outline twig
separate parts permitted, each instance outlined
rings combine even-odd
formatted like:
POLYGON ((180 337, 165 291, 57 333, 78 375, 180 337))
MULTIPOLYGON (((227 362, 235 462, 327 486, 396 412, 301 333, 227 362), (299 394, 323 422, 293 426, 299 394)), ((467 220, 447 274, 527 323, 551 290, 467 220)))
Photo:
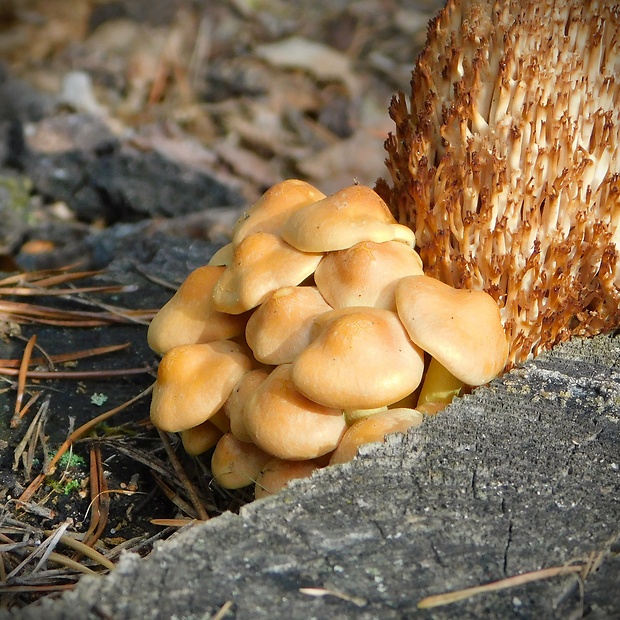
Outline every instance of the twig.
MULTIPOLYGON (((31 358, 30 365, 39 365, 45 362, 52 363, 50 364, 69 362, 82 359, 119 351, 130 347, 130 342, 120 344, 88 349, 80 351, 54 355, 50 355, 45 358, 31 358)), ((0 367, 9 368, 17 368, 21 365, 21 360, 5 359, 0 359, 0 367)))
MULTIPOLYGON (((108 558, 88 545, 68 535, 63 535, 59 542, 68 547, 76 551, 94 561, 111 570, 115 569, 115 564, 111 562, 108 558)), ((46 529, 45 534, 46 536, 50 535, 50 531, 46 529)))
POLYGON ((189 479, 172 447, 167 434, 159 429, 157 429, 170 461, 174 469, 187 491, 190 500, 201 520, 208 520, 209 517, 204 506, 198 497, 198 495, 194 486, 189 479))
POLYGON ((30 360, 35 343, 37 338, 35 333, 29 340, 24 351, 21 364, 18 372, 17 393, 13 418, 10 423, 11 428, 16 428, 21 420, 21 407, 23 399, 27 373, 30 360))
MULTIPOLYGON (((97 378, 101 379, 119 377, 119 376, 145 374, 150 372, 154 369, 148 366, 143 367, 126 369, 115 369, 88 371, 26 371, 26 377, 36 379, 84 379, 97 378)), ((15 376, 19 374, 18 370, 14 368, 10 368, 0 367, 0 374, 10 376, 15 376)))
POLYGON ((437 595, 430 596, 420 600, 417 606, 422 609, 428 609, 449 604, 467 599, 476 595, 510 588, 541 580, 563 575, 574 574, 582 572, 585 567, 582 565, 570 565, 566 566, 547 568, 525 573, 482 585, 437 595))

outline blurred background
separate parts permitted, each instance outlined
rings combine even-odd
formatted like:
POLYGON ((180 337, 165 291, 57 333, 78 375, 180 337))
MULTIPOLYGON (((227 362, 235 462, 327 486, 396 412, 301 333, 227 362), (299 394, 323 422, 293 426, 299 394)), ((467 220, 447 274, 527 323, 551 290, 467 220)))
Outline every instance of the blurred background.
POLYGON ((303 178, 327 194, 355 182, 371 185, 385 173, 383 141, 392 127, 387 111, 391 96, 398 90, 408 91, 411 69, 425 37, 428 20, 442 3, 438 0, 380 0, 292 2, 273 0, 0 0, 0 267, 5 270, 59 267, 77 259, 99 268, 112 258, 109 253, 93 250, 92 236, 99 231, 139 225, 146 235, 154 231, 224 243, 232 221, 270 186, 284 178, 303 178))

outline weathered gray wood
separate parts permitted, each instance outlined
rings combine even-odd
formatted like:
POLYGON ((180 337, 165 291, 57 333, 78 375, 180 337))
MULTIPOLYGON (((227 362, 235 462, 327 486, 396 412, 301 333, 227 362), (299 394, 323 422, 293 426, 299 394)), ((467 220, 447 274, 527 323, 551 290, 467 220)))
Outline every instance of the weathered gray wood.
POLYGON ((324 470, 276 497, 250 504, 238 516, 229 514, 200 525, 160 545, 146 560, 127 555, 117 570, 105 578, 84 578, 75 590, 54 601, 47 599, 14 615, 26 619, 104 618, 125 619, 209 618, 229 600, 233 604, 225 618, 253 619, 262 618, 575 618, 585 610, 588 618, 620 618, 620 567, 618 534, 620 530, 620 341, 611 335, 565 345, 465 398, 419 428, 379 446, 366 447, 353 463, 324 470), (568 575, 481 596, 426 612, 416 608, 423 596, 481 584, 539 568, 556 566, 599 552, 603 553, 600 569, 586 580, 582 599, 577 577, 568 575), (318 597, 300 592, 300 588, 323 588, 336 593, 318 597))

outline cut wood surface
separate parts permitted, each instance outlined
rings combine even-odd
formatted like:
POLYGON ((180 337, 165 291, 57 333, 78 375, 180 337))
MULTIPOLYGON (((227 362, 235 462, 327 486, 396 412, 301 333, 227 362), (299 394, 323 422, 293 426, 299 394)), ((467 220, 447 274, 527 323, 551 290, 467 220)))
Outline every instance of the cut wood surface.
POLYGON ((550 618, 616 618, 620 616, 620 541, 620 375, 618 364, 620 341, 613 335, 566 344, 451 405, 445 412, 383 445, 367 446, 351 464, 327 468, 274 497, 245 506, 240 515, 227 514, 196 526, 163 543, 145 560, 128 553, 110 576, 83 578, 74 590, 55 600, 45 599, 10 616, 23 619, 176 618, 550 618), (461 601, 424 610, 417 605, 425 598, 554 567, 523 579, 509 579, 492 592, 473 593, 461 601))

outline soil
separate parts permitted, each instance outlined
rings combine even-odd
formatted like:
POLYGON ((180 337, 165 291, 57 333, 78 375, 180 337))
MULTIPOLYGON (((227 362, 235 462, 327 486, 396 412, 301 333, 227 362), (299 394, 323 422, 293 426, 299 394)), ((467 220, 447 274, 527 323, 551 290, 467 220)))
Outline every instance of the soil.
MULTIPOLYGON (((440 3, 436 0, 383 0, 289 3, 282 1, 206 0, 0 0, 0 246, 0 321, 0 366, 18 369, 32 336, 37 339, 32 358, 68 354, 68 360, 53 365, 56 372, 98 371, 99 375, 49 379, 29 378, 23 388, 15 375, 0 373, 0 545, 0 599, 4 608, 16 608, 76 583, 78 570, 45 563, 35 569, 38 559, 19 565, 49 535, 45 531, 63 526, 70 537, 95 529, 91 545, 113 561, 124 548, 147 554, 156 539, 173 535, 180 523, 167 527, 151 520, 195 517, 186 489, 155 430, 148 423, 148 395, 72 441, 68 456, 51 470, 48 462, 74 430, 143 392, 152 384, 158 359, 146 346, 146 324, 187 274, 227 241, 229 229, 240 213, 274 183, 290 176, 305 179, 328 193, 355 181, 371 185, 385 173, 383 142, 392 125, 386 110, 393 92, 408 89, 410 71, 425 34, 426 23, 440 3), (54 311, 90 311, 103 325, 78 327, 76 316, 62 318, 71 325, 48 324, 54 311), (77 280, 50 284, 46 277, 66 273, 67 265, 74 271, 98 270, 77 280), (75 353, 129 342, 125 350, 75 360, 75 353), (116 292, 79 292, 86 285, 126 287, 116 292), (14 414, 39 393, 18 424, 11 425, 14 414), (178 249, 192 245, 191 261, 178 249), (40 483, 30 498, 27 489, 36 480, 40 483), (63 296, 48 294, 54 288, 63 288, 63 296), (45 307, 37 316, 32 313, 35 304, 45 307), (11 303, 28 304, 17 311, 11 303)), ((236 509, 252 497, 245 493, 228 494, 209 482, 207 461, 185 459, 173 445, 210 516, 236 509)), ((79 556, 83 565, 100 572, 103 566, 79 556)), ((49 362, 42 361, 35 370, 50 370, 49 362)))

